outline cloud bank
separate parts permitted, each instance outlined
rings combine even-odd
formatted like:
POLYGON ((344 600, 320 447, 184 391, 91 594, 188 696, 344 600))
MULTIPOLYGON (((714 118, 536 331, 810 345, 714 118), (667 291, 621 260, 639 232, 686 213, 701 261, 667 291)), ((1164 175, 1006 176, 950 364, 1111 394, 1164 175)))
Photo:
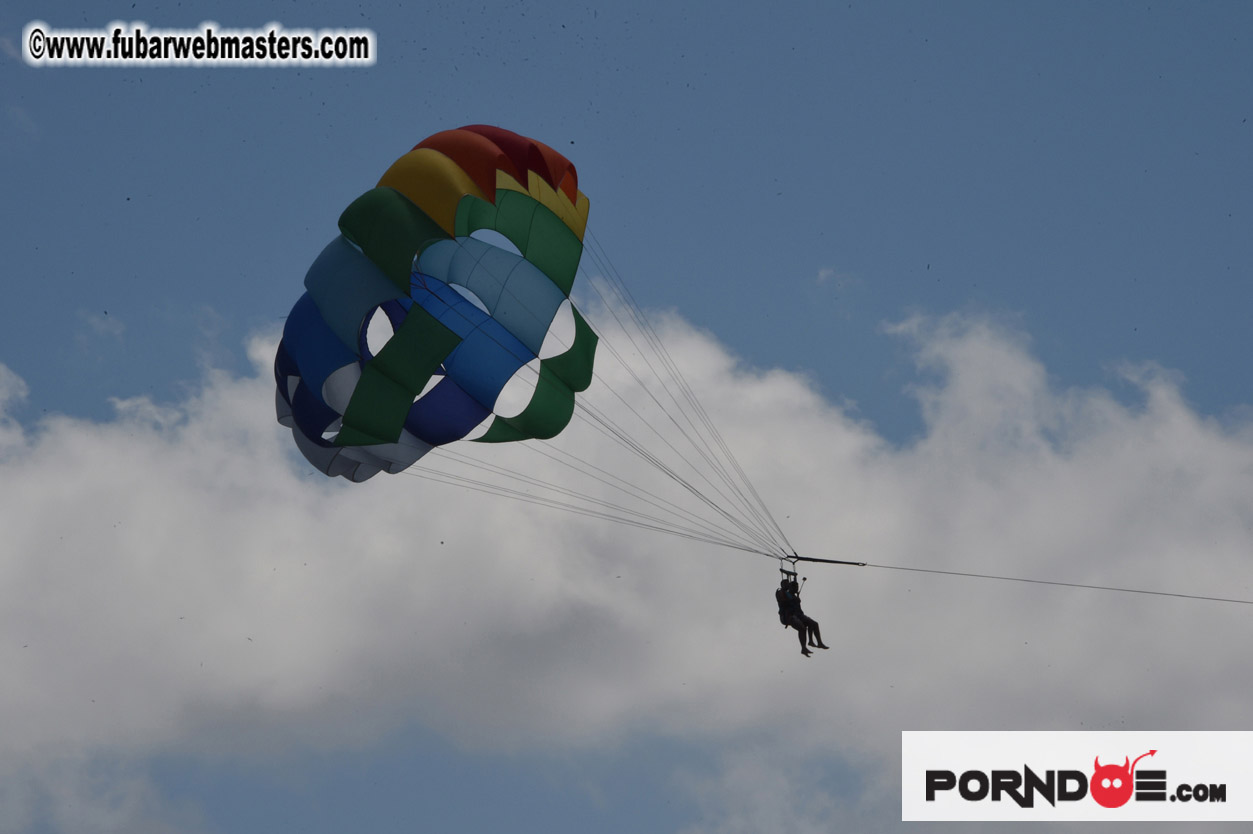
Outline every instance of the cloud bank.
MULTIPOLYGON (((812 566, 804 600, 833 649, 807 661, 774 616, 774 562, 405 477, 378 477, 362 485, 330 482, 303 463, 272 416, 271 336, 251 341, 254 375, 207 372, 198 391, 179 403, 115 400, 115 418, 97 423, 57 415, 23 427, 5 415, 25 394, 25 382, 0 365, 0 509, 4 535, 0 646, 8 682, 0 691, 4 829, 82 830, 55 808, 93 809, 100 830, 199 830, 195 809, 172 808, 140 775, 143 761, 162 755, 254 760, 312 750, 360 749, 407 725, 434 728, 456 745, 492 753, 608 748, 629 737, 692 741, 722 752, 707 773, 674 775, 705 819, 692 830, 734 832, 794 813, 792 830, 893 829, 899 816, 899 734, 902 729, 1216 729, 1248 727, 1252 675, 1240 661, 1250 634, 1247 607, 879 569, 812 566), (757 773, 771 760, 848 780, 779 807, 780 780, 757 773)), ((1253 599, 1253 427, 1223 425, 1190 409, 1174 375, 1148 365, 1122 371, 1133 397, 1056 385, 1021 335, 983 318, 910 319, 891 330, 914 347, 925 430, 908 445, 892 445, 791 374, 745 368, 719 344, 677 319, 666 320, 663 339, 801 553, 912 567, 1253 599)))

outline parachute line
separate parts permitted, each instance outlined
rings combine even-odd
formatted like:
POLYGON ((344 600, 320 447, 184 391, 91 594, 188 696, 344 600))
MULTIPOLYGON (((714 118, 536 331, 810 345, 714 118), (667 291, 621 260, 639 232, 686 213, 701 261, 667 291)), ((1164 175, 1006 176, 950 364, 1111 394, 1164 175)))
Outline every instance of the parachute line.
MULTIPOLYGON (((613 299, 606 298, 597 281, 584 282, 595 291, 655 381, 689 427, 684 429, 668 408, 662 410, 715 474, 734 494, 736 507, 754 521, 765 540, 778 543, 771 547, 784 553, 791 550, 787 538, 708 415, 652 325, 642 311, 593 233, 588 230, 589 245, 585 249, 600 268, 606 284, 613 294, 613 299), (626 312, 639 337, 631 329, 618 312, 619 307, 626 312)), ((653 390, 606 338, 612 353, 658 406, 663 405, 653 390)))
MULTIPOLYGON (((762 553, 733 539, 678 525, 622 507, 594 499, 584 499, 595 505, 603 505, 603 509, 581 504, 574 500, 563 500, 534 494, 501 484, 428 468, 410 468, 402 472, 407 475, 544 507, 561 510, 584 516, 668 534, 691 540, 756 554, 762 553)), ((553 489, 558 488, 536 481, 537 485, 553 489)))
MULTIPOLYGON (((558 497, 526 496, 533 503, 580 511, 585 514, 631 523, 766 556, 790 550, 785 536, 766 508, 647 319, 601 250, 585 248, 600 265, 610 297, 584 272, 586 286, 591 286, 648 372, 634 366, 604 333, 597 332, 599 342, 679 433, 688 450, 684 452, 595 371, 593 377, 623 411, 622 416, 632 415, 660 447, 644 442, 594 402, 591 388, 575 398, 574 417, 656 469, 692 496, 717 517, 717 521, 654 499, 648 491, 602 469, 579 461, 550 441, 543 446, 566 458, 561 463, 651 508, 643 510, 585 497, 582 493, 540 481, 516 470, 485 463, 437 446, 440 458, 474 466, 489 474, 546 489, 558 497)), ((445 478, 493 494, 523 497, 510 487, 471 479, 421 466, 410 474, 445 478)), ((516 372, 538 380, 538 371, 527 363, 516 372)), ((524 310, 526 306, 504 283, 504 289, 524 310)), ((512 445, 539 451, 531 441, 512 445)), ((491 273, 491 267, 480 263, 479 267, 491 273)))
POLYGON ((1253 600, 1217 597, 1182 593, 1130 588, 1019 577, 958 571, 866 563, 866 567, 888 570, 924 573, 962 577, 1045 585, 1103 591, 1177 598, 1234 604, 1253 605, 1253 600))
POLYGON ((801 561, 881 569, 886 570, 929 574, 1041 585, 1152 596, 1168 597, 1201 601, 1232 604, 1253 605, 1253 600, 1234 598, 1228 598, 1178 592, 1173 592, 1051 580, 930 568, 926 568, 804 557, 781 557, 779 561, 801 561))

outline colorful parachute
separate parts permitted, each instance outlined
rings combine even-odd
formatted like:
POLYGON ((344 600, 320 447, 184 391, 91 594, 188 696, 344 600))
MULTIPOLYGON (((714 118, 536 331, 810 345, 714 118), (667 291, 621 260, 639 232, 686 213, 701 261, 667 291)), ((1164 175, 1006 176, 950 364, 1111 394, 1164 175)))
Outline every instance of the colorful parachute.
POLYGON ((277 415, 307 459, 325 474, 361 482, 382 470, 393 473, 405 469, 433 447, 464 438, 493 442, 553 437, 569 424, 576 394, 590 385, 597 336, 569 300, 582 251, 589 201, 578 189, 575 167, 553 148, 497 127, 476 125, 434 134, 396 161, 373 188, 351 203, 339 219, 340 234, 323 250, 305 275, 306 291, 289 314, 275 360, 277 415), (483 230, 496 233, 501 247, 472 235, 483 230))

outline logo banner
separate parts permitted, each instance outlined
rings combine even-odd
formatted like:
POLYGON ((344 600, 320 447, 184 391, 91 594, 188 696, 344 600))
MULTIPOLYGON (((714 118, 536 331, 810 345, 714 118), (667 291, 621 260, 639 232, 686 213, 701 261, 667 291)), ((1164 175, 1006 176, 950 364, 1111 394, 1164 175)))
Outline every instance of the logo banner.
POLYGON ((903 731, 902 736, 902 821, 1253 821, 1253 732, 1237 731, 1056 731, 903 731))

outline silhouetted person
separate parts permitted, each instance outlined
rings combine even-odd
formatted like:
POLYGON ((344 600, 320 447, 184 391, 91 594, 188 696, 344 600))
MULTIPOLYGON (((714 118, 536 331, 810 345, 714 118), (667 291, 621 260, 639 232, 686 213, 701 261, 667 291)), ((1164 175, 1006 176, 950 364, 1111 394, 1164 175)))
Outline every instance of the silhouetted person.
POLYGON ((798 615, 795 599, 790 593, 790 581, 785 577, 782 581, 780 586, 775 593, 780 622, 786 627, 792 627, 796 629, 800 643, 802 654, 808 656, 812 654, 808 649, 806 639, 806 626, 798 615))
POLYGON ((799 586, 795 579, 785 577, 775 594, 779 609, 779 615, 781 623, 796 629, 801 647, 802 654, 809 657, 812 653, 808 650, 810 646, 822 649, 830 648, 822 642, 819 624, 803 612, 799 595, 799 586))

